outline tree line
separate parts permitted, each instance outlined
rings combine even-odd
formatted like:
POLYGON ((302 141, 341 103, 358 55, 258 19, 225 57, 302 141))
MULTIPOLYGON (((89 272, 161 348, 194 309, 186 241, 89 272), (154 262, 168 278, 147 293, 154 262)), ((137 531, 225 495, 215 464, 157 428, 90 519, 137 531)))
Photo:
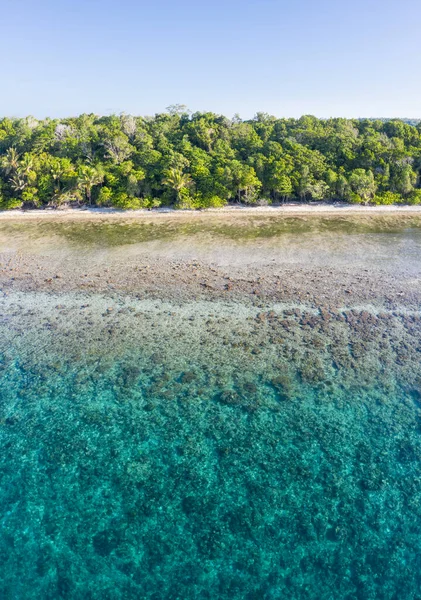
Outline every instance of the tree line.
POLYGON ((135 117, 127 114, 106 116, 87 114, 65 119, 5 118, 0 120, 0 209, 77 205, 111 206, 127 209, 173 206, 177 208, 197 208, 220 207, 228 203, 267 204, 289 201, 344 201, 361 204, 421 204, 421 123, 409 123, 398 119, 388 120, 302 117, 298 119, 280 119, 260 112, 252 120, 243 120, 236 116, 231 119, 208 112, 191 114, 184 106, 176 105, 152 117, 135 117))

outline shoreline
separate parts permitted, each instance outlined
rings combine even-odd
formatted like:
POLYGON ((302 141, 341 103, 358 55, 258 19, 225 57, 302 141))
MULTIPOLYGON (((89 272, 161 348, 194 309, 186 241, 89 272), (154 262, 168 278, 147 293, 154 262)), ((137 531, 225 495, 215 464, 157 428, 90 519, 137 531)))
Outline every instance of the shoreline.
POLYGON ((292 302, 336 310, 344 306, 349 308, 371 305, 380 310, 398 310, 403 304, 409 310, 418 310, 421 302, 421 280, 418 257, 421 253, 421 207, 365 207, 345 205, 290 205, 283 207, 234 207, 221 210, 197 211, 136 211, 130 212, 102 209, 0 213, 0 290, 4 293, 24 292, 71 293, 76 292, 135 297, 139 299, 164 300, 181 303, 197 300, 244 302, 249 305, 270 306, 292 302))
POLYGON ((122 210, 113 208, 89 207, 61 209, 31 209, 27 210, 15 209, 0 212, 0 220, 29 219, 56 219, 65 218, 86 219, 103 217, 120 218, 164 218, 168 216, 175 217, 199 217, 205 214, 215 216, 227 214, 239 216, 254 215, 272 215, 277 216, 286 215, 290 216, 299 215, 328 215, 357 214, 361 215, 380 214, 391 214, 395 215, 406 214, 421 214, 421 205, 406 205, 402 206, 392 205, 365 206, 342 203, 328 204, 321 203, 312 205, 302 204, 287 204, 280 206, 232 206, 221 208, 215 208, 195 210, 191 209, 184 210, 171 208, 128 210, 122 210))

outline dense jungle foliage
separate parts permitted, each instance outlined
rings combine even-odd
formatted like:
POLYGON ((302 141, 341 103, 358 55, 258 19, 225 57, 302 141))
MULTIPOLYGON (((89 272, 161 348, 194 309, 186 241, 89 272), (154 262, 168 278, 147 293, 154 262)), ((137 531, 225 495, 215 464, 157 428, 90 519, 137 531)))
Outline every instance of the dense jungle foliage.
POLYGON ((177 208, 219 207, 231 202, 254 204, 280 203, 287 200, 312 201, 344 201, 363 204, 421 203, 421 123, 410 124, 400 120, 353 120, 338 118, 323 120, 308 115, 297 119, 280 119, 259 112, 252 120, 231 119, 211 113, 190 113, 184 106, 176 105, 153 117, 136 117, 124 114, 101 117, 87 113, 75 118, 38 120, 32 117, 0 120, 0 208, 61 206, 82 204, 130 209, 173 205, 177 208))

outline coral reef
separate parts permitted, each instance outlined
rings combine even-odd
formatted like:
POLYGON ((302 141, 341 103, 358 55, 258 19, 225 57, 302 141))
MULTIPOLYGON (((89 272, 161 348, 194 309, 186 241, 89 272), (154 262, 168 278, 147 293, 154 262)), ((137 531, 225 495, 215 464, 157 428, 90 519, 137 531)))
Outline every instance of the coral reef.
POLYGON ((1 598, 172 598, 315 598, 420 598, 421 470, 421 370, 419 362, 421 319, 406 310, 377 313, 368 307, 341 311, 204 302, 181 305, 119 297, 17 293, 2 299, 0 410, 1 470, 0 591, 1 598))

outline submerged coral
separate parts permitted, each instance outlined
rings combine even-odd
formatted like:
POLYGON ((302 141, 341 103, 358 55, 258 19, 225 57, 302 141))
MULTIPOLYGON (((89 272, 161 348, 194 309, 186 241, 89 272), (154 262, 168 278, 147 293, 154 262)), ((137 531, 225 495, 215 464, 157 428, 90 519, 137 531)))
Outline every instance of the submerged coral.
POLYGON ((5 598, 152 598, 270 598, 319 599, 342 598, 387 599, 420 597, 421 475, 421 371, 418 358, 421 322, 417 316, 401 312, 378 314, 365 310, 326 312, 273 307, 264 310, 236 305, 195 302, 193 307, 89 296, 89 303, 78 296, 27 296, 3 300, 0 433, 1 459, 0 597, 5 598))

